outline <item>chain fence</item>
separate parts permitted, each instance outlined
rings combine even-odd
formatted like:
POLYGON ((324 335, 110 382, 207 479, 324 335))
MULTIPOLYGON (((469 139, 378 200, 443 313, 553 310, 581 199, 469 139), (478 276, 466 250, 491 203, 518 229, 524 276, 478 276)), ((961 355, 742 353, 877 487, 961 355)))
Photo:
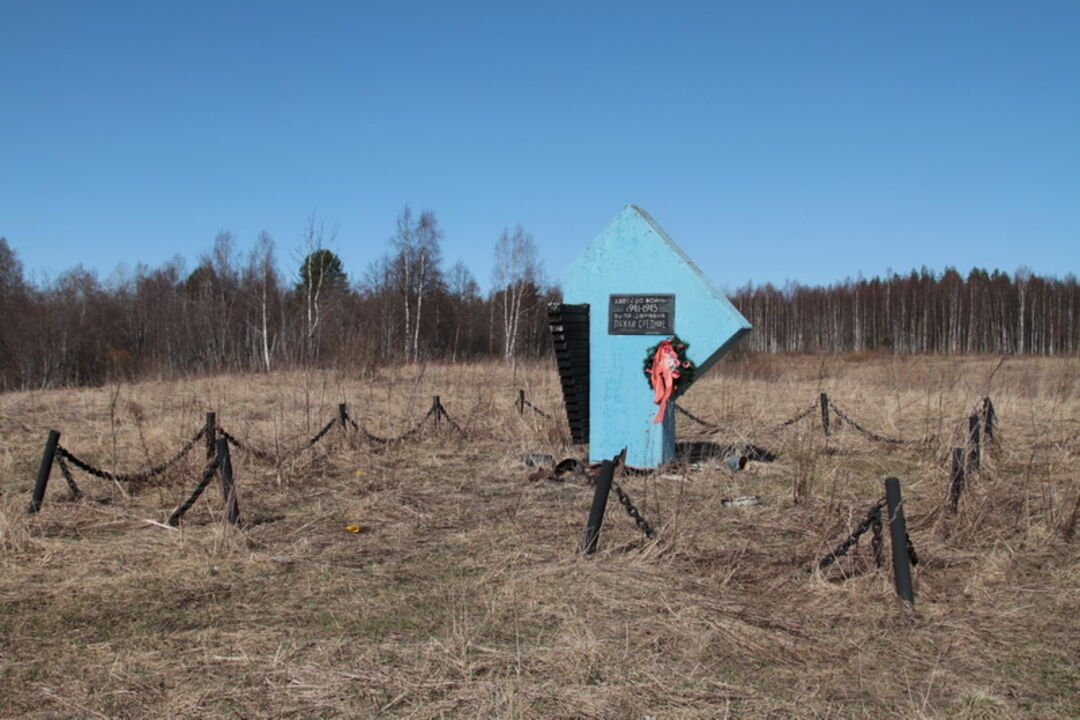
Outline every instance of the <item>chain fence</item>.
POLYGON ((518 397, 514 404, 518 410, 519 415, 523 415, 526 408, 530 409, 536 414, 546 419, 553 420, 554 416, 541 409, 526 398, 525 390, 519 388, 518 393, 518 397))
MULTIPOLYGON (((192 450, 205 433, 205 428, 201 428, 177 453, 161 464, 153 466, 143 471, 132 473, 115 473, 97 467, 81 459, 61 445, 57 445, 57 456, 93 476, 112 481, 132 483, 144 482, 165 472, 192 450)), ((73 479, 68 486, 74 484, 73 479)))
POLYGON ((81 499, 84 495, 77 485, 67 464, 63 456, 58 455, 56 459, 59 467, 69 489, 72 499, 77 500, 81 499))
POLYGON ((875 563, 880 568, 882 564, 882 525, 881 512, 885 505, 885 499, 882 498, 871 506, 866 515, 852 533, 831 552, 823 558, 817 565, 818 569, 824 569, 849 552, 850 548, 857 543, 862 535, 871 529, 873 533, 872 546, 875 563))
POLYGON ((184 501, 181 505, 177 507, 167 520, 167 524, 174 527, 178 524, 181 517, 190 509, 205 490, 211 481, 214 475, 222 463, 221 455, 215 454, 208 462, 203 471, 200 481, 188 499, 184 501))
MULTIPOLYGON (((774 432, 790 426, 809 416, 819 407, 819 403, 816 401, 808 407, 798 412, 791 417, 781 422, 750 433, 751 434, 774 432)), ((677 403, 675 403, 675 410, 698 424, 712 431, 719 431, 724 427, 716 423, 710 422, 690 412, 677 403)))
MULTIPOLYGON (((341 407, 339 417, 330 420, 310 438, 299 445, 280 454, 263 449, 246 440, 241 439, 224 428, 211 422, 209 427, 214 437, 221 437, 231 446, 269 464, 278 465, 314 446, 327 436, 335 425, 348 423, 370 441, 383 444, 388 444, 408 439, 419 433, 430 419, 434 417, 436 425, 443 421, 463 436, 467 436, 466 432, 449 414, 436 397, 430 409, 416 426, 402 434, 392 438, 380 437, 368 431, 341 407)), ((208 427, 204 426, 191 437, 173 456, 161 463, 141 471, 126 473, 115 472, 101 468, 80 457, 62 445, 56 444, 55 459, 73 497, 80 498, 84 495, 76 483, 69 464, 90 475, 109 481, 135 484, 147 481, 164 473, 187 455, 206 436, 208 427)))
POLYGON ((401 434, 393 437, 384 437, 376 435, 367 430, 362 424, 350 416, 347 411, 343 411, 343 417, 346 422, 369 441, 386 445, 401 442, 420 433, 429 420, 435 419, 436 426, 444 419, 452 428, 463 436, 467 437, 467 433, 452 419, 439 401, 435 401, 425 415, 415 426, 401 434))
MULTIPOLYGON (((863 519, 856 527, 852 533, 831 552, 819 561, 816 568, 823 569, 833 564, 841 557, 845 556, 867 531, 872 531, 872 549, 875 565, 880 568, 883 564, 883 527, 882 512, 886 506, 886 500, 882 498, 872 505, 863 519)), ((919 565, 919 559, 909 533, 905 529, 904 536, 905 546, 911 566, 919 565)))
MULTIPOLYGON (((327 436, 335 425, 340 423, 343 429, 350 426, 368 441, 384 445, 403 442, 421 433, 426 425, 433 420, 437 429, 444 419, 448 426, 466 438, 467 432, 453 419, 435 395, 431 407, 415 426, 394 437, 382 437, 368 431, 362 422, 350 416, 344 404, 340 405, 338 416, 330 420, 311 437, 296 447, 279 454, 268 451, 235 436, 209 418, 207 426, 192 435, 177 452, 165 461, 138 472, 120 473, 105 470, 84 460, 57 442, 55 458, 72 497, 78 499, 84 495, 75 481, 69 464, 93 476, 116 482, 140 483, 161 475, 187 455, 211 431, 213 438, 219 437, 235 448, 267 463, 278 465, 314 446, 327 436)), ((875 562, 881 566, 882 500, 874 504, 852 533, 818 563, 817 568, 825 568, 847 553, 867 531, 873 533, 872 545, 875 562)), ((843 421, 871 440, 893 444, 925 442, 885 436, 868 429, 822 394, 820 399, 781 422, 770 426, 765 430, 777 430, 791 426, 809 416, 825 404, 843 421)), ((222 462, 215 452, 202 472, 199 484, 188 499, 169 517, 169 524, 175 524, 203 492, 222 462)), ((612 487, 628 515, 648 538, 654 538, 656 532, 623 488, 613 482, 612 487)), ((988 398, 984 398, 981 410, 985 425, 992 429, 998 418, 988 398)), ((698 424, 715 431, 723 427, 697 416, 676 403, 676 410, 698 424)), ((527 407, 547 419, 553 417, 529 401, 521 391, 517 404, 520 413, 527 407)), ((909 536, 907 542, 912 564, 919 562, 909 536)))
MULTIPOLYGON (((823 393, 821 398, 782 422, 751 431, 747 435, 765 434, 778 431, 791 426, 808 417, 821 408, 823 403, 827 403, 826 409, 834 412, 839 424, 846 423, 869 440, 895 445, 906 444, 927 444, 933 440, 933 436, 919 439, 911 439, 889 436, 873 431, 837 405, 833 400, 823 393)), ((975 413, 981 418, 981 423, 988 438, 992 438, 997 424, 997 416, 991 400, 987 397, 982 400, 981 408, 975 413)), ((725 426, 705 419, 689 411, 676 402, 675 410, 692 421, 714 433, 724 430, 725 426)), ((827 436, 829 433, 828 413, 823 411, 822 422, 827 436)), ((965 414, 964 420, 970 416, 965 414)))
POLYGON ((522 402, 523 403, 522 407, 530 409, 538 415, 547 419, 553 419, 552 415, 546 412, 535 405, 530 401, 526 399, 523 399, 522 402))
POLYGON ((278 459, 276 455, 267 451, 259 449, 240 440, 228 432, 223 428, 219 426, 215 428, 216 432, 232 446, 270 464, 278 464, 278 459))
POLYGON ((243 442, 219 426, 216 430, 229 444, 262 460, 271 464, 280 465, 290 458, 314 446, 340 421, 336 417, 328 422, 312 437, 298 446, 279 455, 270 452, 256 447, 247 442, 243 442))
POLYGON ((654 529, 641 514, 628 495, 619 485, 613 481, 612 488, 616 493, 617 497, 629 516, 633 519, 638 528, 641 529, 647 538, 652 539, 656 534, 654 529))
POLYGON ((464 437, 467 437, 467 433, 454 421, 439 402, 436 402, 435 407, 436 413, 435 417, 436 427, 439 424, 440 418, 445 420, 454 430, 464 437))
POLYGON ((830 409, 834 412, 845 422, 869 439, 890 444, 898 444, 913 443, 915 444, 928 442, 928 439, 915 440, 891 437, 878 434, 868 429, 856 421, 848 414, 842 410, 830 399, 829 404, 830 409))
MULTIPOLYGON (((72 497, 77 500, 85 496, 74 479, 71 465, 93 476, 116 482, 140 483, 161 475, 191 452, 201 440, 218 439, 218 450, 210 455, 192 492, 168 517, 167 525, 175 527, 203 494, 218 472, 222 473, 223 482, 230 488, 232 482, 228 448, 233 447, 269 463, 277 465, 315 446, 328 435, 335 425, 340 424, 347 438, 349 425, 369 441, 385 445, 404 441, 419 434, 428 423, 433 421, 437 430, 443 420, 450 428, 467 437, 465 430, 453 419, 435 395, 431 407, 416 425, 396 437, 380 437, 368 431, 361 422, 350 416, 344 403, 340 405, 338 415, 321 427, 314 435, 295 447, 278 454, 267 451, 237 437, 215 423, 213 414, 208 414, 207 425, 192 435, 176 453, 163 462, 138 472, 120 473, 104 470, 80 458, 58 442, 59 433, 53 430, 47 445, 46 457, 54 457, 72 497)), ((873 504, 851 533, 817 563, 816 568, 822 570, 834 564, 852 550, 866 533, 871 533, 871 547, 875 566, 883 566, 883 512, 888 502, 883 498, 873 504)), ((828 409, 832 410, 838 418, 871 440, 893 444, 925 442, 885 436, 868 429, 840 408, 823 393, 820 399, 769 429, 780 429, 791 426, 822 408, 824 430, 828 433, 828 409)), ((625 511, 645 537, 651 540, 657 537, 657 531, 648 521, 623 487, 609 476, 610 486, 625 511)), ((900 525, 891 527, 894 538, 894 564, 899 562, 896 545, 902 535, 907 561, 912 566, 919 564, 918 555, 904 524, 902 514, 897 510, 900 525)), ((984 398, 980 414, 985 434, 991 438, 997 418, 989 398, 984 398)), ((721 426, 703 419, 676 404, 676 410, 704 427, 719 431, 721 426)), ((518 399, 519 413, 527 407, 543 417, 552 418, 522 395, 518 399)), ((616 466, 623 465, 626 449, 614 459, 616 466)), ((897 565, 898 594, 904 595, 900 589, 900 571, 897 565)), ((891 492, 889 483, 897 481, 890 477, 886 482, 887 491, 891 492)), ((976 415, 969 418, 975 424, 976 415)))

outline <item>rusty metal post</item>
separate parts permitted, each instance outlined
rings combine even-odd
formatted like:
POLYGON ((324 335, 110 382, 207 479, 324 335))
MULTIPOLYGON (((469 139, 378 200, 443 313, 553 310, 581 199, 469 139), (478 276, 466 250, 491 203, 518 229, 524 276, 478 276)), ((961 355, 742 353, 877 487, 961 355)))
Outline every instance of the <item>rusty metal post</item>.
POLYGON ((55 457, 60 435, 60 431, 50 430, 43 453, 31 499, 28 509, 28 514, 35 514, 40 510, 44 497, 55 457))
POLYGON ((914 599, 911 569, 911 559, 908 552, 908 539, 901 495, 899 478, 891 477, 885 480, 886 499, 892 552, 895 585, 897 594, 907 606, 913 606, 914 599))
POLYGON ((593 554, 597 548, 600 532, 613 479, 615 464, 610 460, 604 460, 596 483, 593 502, 589 513, 583 546, 583 552, 587 555, 593 554))
POLYGON ((441 420, 441 416, 443 412, 439 395, 433 396, 432 410, 434 414, 435 426, 438 430, 441 420))
POLYGON ((525 389, 519 389, 518 393, 517 406, 519 413, 519 415, 523 415, 526 401, 525 396, 525 389))

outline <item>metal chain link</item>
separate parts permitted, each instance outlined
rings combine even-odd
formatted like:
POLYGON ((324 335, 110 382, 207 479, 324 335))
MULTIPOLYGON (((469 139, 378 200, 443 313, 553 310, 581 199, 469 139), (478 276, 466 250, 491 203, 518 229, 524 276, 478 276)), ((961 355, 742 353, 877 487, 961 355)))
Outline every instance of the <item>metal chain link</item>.
MULTIPOLYGON (((816 401, 807 408, 797 413, 789 419, 775 425, 769 426, 757 432, 770 432, 784 428, 792 425, 808 416, 818 408, 818 402, 816 401)), ((714 430, 722 429, 720 425, 709 422, 691 413, 677 403, 675 403, 676 410, 695 422, 705 427, 714 430)))
POLYGON ((179 522, 180 518, 190 509, 209 484, 221 463, 221 456, 216 454, 208 463, 204 470, 200 481, 189 498, 176 509, 167 520, 167 524, 171 526, 176 526, 179 522))
POLYGON ((69 488, 72 498, 76 500, 81 499, 84 495, 77 485, 67 464, 62 455, 56 455, 56 461, 60 468, 62 474, 69 488))
POLYGON ((287 456, 298 453, 313 446, 319 442, 339 421, 336 417, 327 423, 321 430, 304 444, 290 452, 285 455, 287 456))
POLYGON ((835 413, 842 419, 871 440, 893 444, 916 443, 925 441, 919 440, 912 440, 882 436, 864 427, 857 422, 844 412, 830 399, 828 404, 835 413))
POLYGON ((693 421, 709 429, 719 429, 720 426, 702 419, 687 410, 677 403, 673 403, 677 412, 679 412, 693 421))
POLYGON ((861 536, 869 530, 873 529, 874 535, 873 546, 876 564, 881 565, 881 543, 882 525, 881 512, 885 505, 885 500, 883 499, 875 503, 869 510, 867 514, 847 539, 842 542, 830 553, 823 558, 818 564, 818 568, 822 569, 832 564, 840 557, 846 555, 851 547, 856 544, 861 536))
POLYGON ((450 417, 443 406, 440 403, 432 409, 437 413, 437 417, 440 416, 448 422, 452 428, 464 437, 467 437, 467 433, 450 417))
POLYGON ((816 401, 805 409, 797 413, 790 418, 776 425, 766 428, 763 432, 769 432, 785 428, 794 424, 808 416, 818 409, 819 403, 816 401))
POLYGON ((530 400, 524 399, 524 406, 530 408, 537 414, 543 417, 548 419, 552 419, 552 415, 542 410, 529 401, 530 400))
POLYGON ((434 405, 417 424, 411 429, 396 437, 386 438, 375 435, 370 432, 350 416, 346 413, 346 418, 349 423, 369 441, 387 444, 401 441, 410 437, 418 433, 422 429, 425 422, 437 411, 434 405))
POLYGON ((289 458, 315 445, 340 421, 337 417, 330 421, 311 438, 299 446, 286 452, 279 457, 267 451, 256 448, 246 443, 243 443, 219 426, 216 431, 232 445, 243 451, 248 452, 265 461, 274 464, 280 464, 289 458))
POLYGON ((618 484, 613 481, 612 486, 617 495, 620 502, 623 506, 628 514, 648 538, 652 539, 655 535, 655 531, 647 521, 643 517, 628 495, 618 484))
POLYGON ((64 458, 88 474, 108 480, 133 483, 142 482, 161 474, 187 454, 203 436, 206 428, 202 428, 173 456, 164 462, 141 472, 124 474, 111 472, 98 468, 79 458, 62 446, 57 446, 58 456, 64 458))
POLYGON ((277 464, 278 460, 276 456, 268 452, 249 445, 245 442, 242 442, 237 438, 229 433, 223 428, 219 426, 215 428, 217 433, 231 445, 242 451, 246 452, 266 462, 273 464, 277 464))

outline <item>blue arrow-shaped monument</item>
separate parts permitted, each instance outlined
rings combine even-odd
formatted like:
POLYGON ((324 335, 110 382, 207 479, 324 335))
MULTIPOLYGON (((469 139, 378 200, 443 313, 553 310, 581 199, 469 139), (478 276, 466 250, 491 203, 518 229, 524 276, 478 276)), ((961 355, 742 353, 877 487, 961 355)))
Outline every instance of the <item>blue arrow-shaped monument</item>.
POLYGON ((686 357, 696 365, 695 379, 708 370, 737 339, 751 329, 750 324, 708 280, 684 252, 644 210, 632 205, 625 207, 571 265, 564 280, 564 303, 589 304, 589 455, 592 461, 609 459, 627 447, 626 465, 652 469, 673 459, 675 443, 675 403, 669 403, 660 423, 653 423, 658 408, 643 369, 647 351, 663 339, 677 335, 687 344, 686 357))

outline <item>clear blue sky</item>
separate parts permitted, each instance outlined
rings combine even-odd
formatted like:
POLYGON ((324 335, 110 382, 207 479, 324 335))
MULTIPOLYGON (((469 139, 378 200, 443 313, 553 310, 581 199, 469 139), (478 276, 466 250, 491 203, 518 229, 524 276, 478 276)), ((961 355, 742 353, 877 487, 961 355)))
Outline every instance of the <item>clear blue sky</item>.
POLYGON ((672 3, 506 2, 77 2, 0 0, 0 228, 30 273, 54 275, 81 262, 106 277, 119 262, 159 265, 179 253, 191 269, 219 230, 230 230, 245 251, 263 229, 274 238, 282 268, 291 273, 304 224, 310 214, 339 229, 335 249, 353 278, 384 251, 402 205, 435 210, 443 226, 446 266, 463 259, 486 288, 494 243, 502 227, 520 223, 534 235, 549 277, 557 280, 577 253, 628 202, 645 207, 720 287, 787 280, 816 284, 922 266, 1029 268, 1051 276, 1080 272, 1080 2, 737 2, 672 3))

